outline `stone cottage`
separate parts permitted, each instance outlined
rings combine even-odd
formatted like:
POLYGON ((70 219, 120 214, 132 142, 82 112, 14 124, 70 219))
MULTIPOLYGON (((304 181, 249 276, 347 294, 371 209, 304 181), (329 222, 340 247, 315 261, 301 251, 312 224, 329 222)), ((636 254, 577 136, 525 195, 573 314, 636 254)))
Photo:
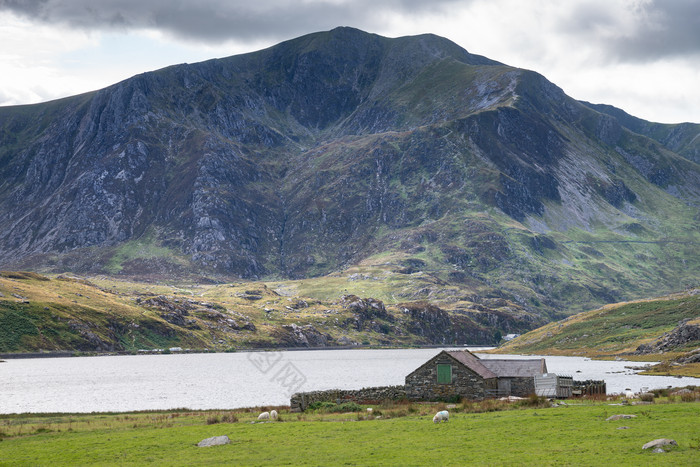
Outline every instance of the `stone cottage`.
POLYGON ((481 399, 488 397, 513 395, 523 397, 535 393, 534 377, 547 372, 545 359, 510 360, 496 359, 481 359, 467 350, 461 351, 443 351, 405 377, 406 398, 414 400, 442 400, 456 398, 481 399))

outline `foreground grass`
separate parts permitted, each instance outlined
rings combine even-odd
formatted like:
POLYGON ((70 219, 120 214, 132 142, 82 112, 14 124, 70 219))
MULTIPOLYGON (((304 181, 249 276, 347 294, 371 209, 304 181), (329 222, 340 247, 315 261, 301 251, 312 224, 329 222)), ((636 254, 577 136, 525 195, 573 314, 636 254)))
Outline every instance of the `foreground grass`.
POLYGON ((253 424, 255 413, 170 412, 166 413, 21 416, 6 416, 0 420, 6 426, 21 422, 33 433, 9 437, 0 442, 0 465, 143 465, 201 465, 220 464, 243 465, 465 465, 541 465, 564 464, 587 465, 615 464, 622 465, 700 465, 700 402, 687 402, 619 407, 604 403, 466 414, 467 406, 453 408, 449 423, 433 424, 431 418, 438 406, 409 406, 404 409, 375 409, 383 418, 367 420, 363 413, 331 414, 282 414, 282 422, 253 424), (641 450, 645 442, 662 437, 675 439, 679 445, 663 455, 641 450), (228 435, 232 444, 199 449, 195 444, 206 437, 228 435), (604 419, 617 413, 634 414, 636 418, 611 422, 604 419), (222 419, 239 419, 233 423, 213 423, 222 419), (66 431, 67 421, 71 431, 66 431))

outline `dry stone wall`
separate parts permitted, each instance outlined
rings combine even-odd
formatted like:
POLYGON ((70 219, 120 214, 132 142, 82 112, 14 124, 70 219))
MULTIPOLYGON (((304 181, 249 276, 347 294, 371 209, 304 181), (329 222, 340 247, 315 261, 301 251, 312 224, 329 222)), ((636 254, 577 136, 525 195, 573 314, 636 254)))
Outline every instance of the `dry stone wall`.
POLYGON ((291 396, 290 403, 291 410, 294 412, 303 411, 311 404, 317 402, 331 402, 335 403, 352 402, 360 404, 374 404, 389 400, 400 400, 406 398, 406 392, 404 386, 385 386, 383 387, 373 387, 356 390, 346 390, 334 389, 322 391, 317 391, 296 393, 291 396))

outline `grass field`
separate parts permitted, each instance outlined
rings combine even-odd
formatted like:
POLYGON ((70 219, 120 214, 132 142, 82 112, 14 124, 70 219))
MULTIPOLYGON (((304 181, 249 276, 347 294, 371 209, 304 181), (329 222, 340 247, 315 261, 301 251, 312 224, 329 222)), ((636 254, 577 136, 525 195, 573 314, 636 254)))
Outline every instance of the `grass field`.
POLYGON ((258 410, 215 412, 174 411, 122 414, 77 414, 13 415, 0 417, 0 465, 307 465, 672 465, 677 466, 700 465, 700 402, 657 403, 649 405, 614 406, 607 402, 572 402, 564 406, 507 408, 505 403, 487 401, 481 405, 464 403, 452 409, 449 423, 432 424, 432 414, 445 405, 400 404, 389 407, 377 406, 371 418, 364 412, 291 414, 281 410, 281 421, 254 423, 258 410), (673 438, 679 445, 662 454, 641 449, 643 444, 656 438, 673 438), (202 448, 195 446, 202 439, 226 434, 231 440, 230 445, 202 448), (632 419, 606 421, 607 416, 621 413, 637 415, 632 419))

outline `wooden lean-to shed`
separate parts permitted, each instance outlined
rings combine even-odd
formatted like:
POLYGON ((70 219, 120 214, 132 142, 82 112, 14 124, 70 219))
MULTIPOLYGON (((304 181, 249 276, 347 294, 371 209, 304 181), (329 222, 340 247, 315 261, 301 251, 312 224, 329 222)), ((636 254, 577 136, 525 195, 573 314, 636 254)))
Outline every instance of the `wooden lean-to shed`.
POLYGON ((512 395, 524 397, 535 392, 534 377, 547 371, 544 359, 520 360, 481 359, 467 350, 459 351, 442 351, 405 377, 406 396, 411 400, 445 400, 461 398, 474 399, 482 399, 487 397, 512 395))

